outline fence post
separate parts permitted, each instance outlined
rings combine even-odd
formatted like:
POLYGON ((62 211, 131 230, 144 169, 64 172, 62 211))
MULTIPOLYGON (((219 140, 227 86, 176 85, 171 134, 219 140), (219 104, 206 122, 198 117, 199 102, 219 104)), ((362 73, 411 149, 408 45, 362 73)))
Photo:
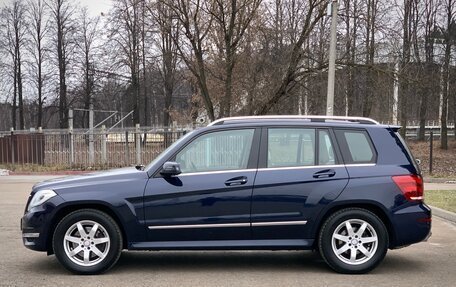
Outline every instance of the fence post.
POLYGON ((68 120, 69 126, 68 124, 69 142, 70 158, 70 162, 71 166, 74 166, 74 146, 73 127, 73 111, 71 108, 68 112, 68 120))
POLYGON ((102 154, 101 156, 102 160, 102 164, 105 165, 106 165, 107 158, 106 149, 107 134, 106 133, 106 127, 107 126, 103 125, 101 127, 101 150, 102 154))
POLYGON ((92 166, 94 165, 94 127, 93 129, 94 123, 94 119, 93 104, 90 104, 89 115, 89 165, 92 166))
POLYGON ((140 128, 140 124, 136 124, 135 127, 135 134, 136 152, 136 164, 138 164, 138 166, 141 162, 141 139, 140 128))
POLYGON ((128 131, 129 130, 125 131, 125 142, 126 146, 125 150, 126 148, 125 155, 125 165, 130 165, 129 158, 129 138, 128 140, 129 135, 128 131))
POLYGON ((430 134, 430 144, 429 149, 430 147, 429 156, 429 171, 430 175, 432 175, 433 169, 433 131, 431 131, 430 134))
POLYGON ((11 134, 11 162, 14 166, 15 162, 15 155, 14 140, 13 141, 14 133, 14 129, 12 126, 10 130, 11 134))

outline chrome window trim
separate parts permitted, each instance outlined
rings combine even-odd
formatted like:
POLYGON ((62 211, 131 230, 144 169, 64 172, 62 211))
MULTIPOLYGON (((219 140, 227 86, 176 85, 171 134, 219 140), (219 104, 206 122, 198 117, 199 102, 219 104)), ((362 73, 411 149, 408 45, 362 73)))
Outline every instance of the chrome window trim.
POLYGON ((197 175, 216 174, 227 173, 246 172, 250 172, 258 170, 258 171, 277 170, 282 170, 301 169, 324 168, 348 167, 369 167, 376 166, 376 164, 374 163, 367 163, 363 164, 348 164, 326 165, 320 165, 302 166, 280 167, 261 168, 255 169, 239 169, 229 170, 211 171, 207 171, 187 173, 182 173, 178 175, 176 177, 185 176, 197 175))
POLYGON ((258 171, 277 170, 284 170, 299 169, 304 169, 323 168, 328 168, 347 167, 363 167, 376 166, 376 164, 374 163, 367 163, 365 164, 346 164, 326 165, 321 165, 301 166, 281 167, 258 168, 258 171))
POLYGON ((235 227, 252 227, 272 226, 293 225, 303 225, 307 224, 307 220, 303 220, 299 221, 282 221, 264 222, 242 223, 232 223, 210 224, 200 224, 178 225, 170 225, 148 226, 148 230, 171 229, 179 229, 202 228, 218 228, 222 227, 226 228, 235 227))
POLYGON ((303 169, 322 168, 329 168, 342 167, 345 165, 340 164, 338 165, 318 165, 300 166, 274 167, 259 168, 258 171, 277 170, 282 170, 299 169, 303 169))
POLYGON ((244 172, 248 172, 255 171, 258 169, 235 169, 231 170, 227 170, 211 171, 194 172, 190 173, 182 173, 176 176, 179 176, 177 177, 184 176, 196 175, 209 174, 214 174, 227 173, 244 172))

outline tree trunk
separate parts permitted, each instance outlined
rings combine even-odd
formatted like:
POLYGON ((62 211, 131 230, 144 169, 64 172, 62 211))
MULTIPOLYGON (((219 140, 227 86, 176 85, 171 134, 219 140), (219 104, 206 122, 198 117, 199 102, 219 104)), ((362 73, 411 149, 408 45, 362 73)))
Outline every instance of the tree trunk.
POLYGON ((16 115, 17 107, 17 61, 16 57, 17 57, 15 54, 13 68, 14 72, 13 83, 13 98, 11 114, 12 123, 12 127, 15 131, 17 127, 17 113, 16 115))
POLYGON ((58 56, 59 78, 59 126, 63 129, 68 127, 67 118, 67 97, 66 74, 66 56, 65 54, 63 25, 60 12, 62 3, 58 3, 59 6, 57 12, 57 52, 58 56))
POLYGON ((38 112, 37 127, 42 127, 43 117, 43 98, 42 91, 43 87, 42 70, 42 61, 41 48, 41 44, 38 44, 38 49, 39 53, 38 58, 38 73, 37 77, 38 83, 38 112))
POLYGON ((441 123, 441 135, 440 139, 441 141, 440 145, 441 149, 448 149, 448 141, 447 137, 448 133, 447 122, 448 107, 449 89, 449 82, 450 78, 449 75, 449 71, 451 52, 451 44, 448 38, 445 49, 444 63, 442 69, 442 78, 443 82, 442 97, 442 109, 440 121, 441 123))
POLYGON ((24 114, 23 93, 22 72, 22 67, 20 50, 20 46, 18 44, 18 49, 17 54, 18 52, 17 61, 17 73, 18 97, 19 117, 19 129, 23 130, 25 129, 24 114))
POLYGON ((403 42, 401 73, 400 82, 401 80, 400 108, 401 136, 405 138, 408 116, 407 114, 408 112, 409 83, 408 75, 411 52, 410 25, 410 17, 412 5, 412 0, 406 0, 404 4, 403 42))
POLYGON ((233 74, 234 62, 232 52, 230 49, 227 53, 226 57, 227 57, 225 65, 225 76, 226 76, 224 84, 225 94, 222 100, 221 111, 220 117, 229 117, 231 113, 232 90, 232 78, 233 74))

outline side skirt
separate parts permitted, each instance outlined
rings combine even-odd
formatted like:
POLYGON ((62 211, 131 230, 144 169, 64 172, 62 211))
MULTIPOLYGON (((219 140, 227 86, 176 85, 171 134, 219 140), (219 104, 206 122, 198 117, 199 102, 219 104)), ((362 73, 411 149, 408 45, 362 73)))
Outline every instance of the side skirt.
POLYGON ((129 243, 129 250, 305 250, 312 249, 314 239, 294 239, 284 240, 225 240, 203 241, 167 241, 145 242, 139 242, 129 243))

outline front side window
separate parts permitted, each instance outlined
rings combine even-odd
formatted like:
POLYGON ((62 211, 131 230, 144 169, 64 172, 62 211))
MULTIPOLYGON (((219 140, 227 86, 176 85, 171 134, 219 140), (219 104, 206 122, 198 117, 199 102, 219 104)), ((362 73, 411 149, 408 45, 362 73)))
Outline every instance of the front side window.
POLYGON ((311 166, 315 165, 315 129, 293 128, 272 128, 268 130, 268 153, 267 168, 282 167, 307 166, 311 166))
POLYGON ((199 137, 194 140, 176 155, 175 161, 180 164, 182 173, 217 171, 243 169, 247 168, 254 133, 254 129, 245 129, 241 130, 231 130, 208 133, 199 137))

